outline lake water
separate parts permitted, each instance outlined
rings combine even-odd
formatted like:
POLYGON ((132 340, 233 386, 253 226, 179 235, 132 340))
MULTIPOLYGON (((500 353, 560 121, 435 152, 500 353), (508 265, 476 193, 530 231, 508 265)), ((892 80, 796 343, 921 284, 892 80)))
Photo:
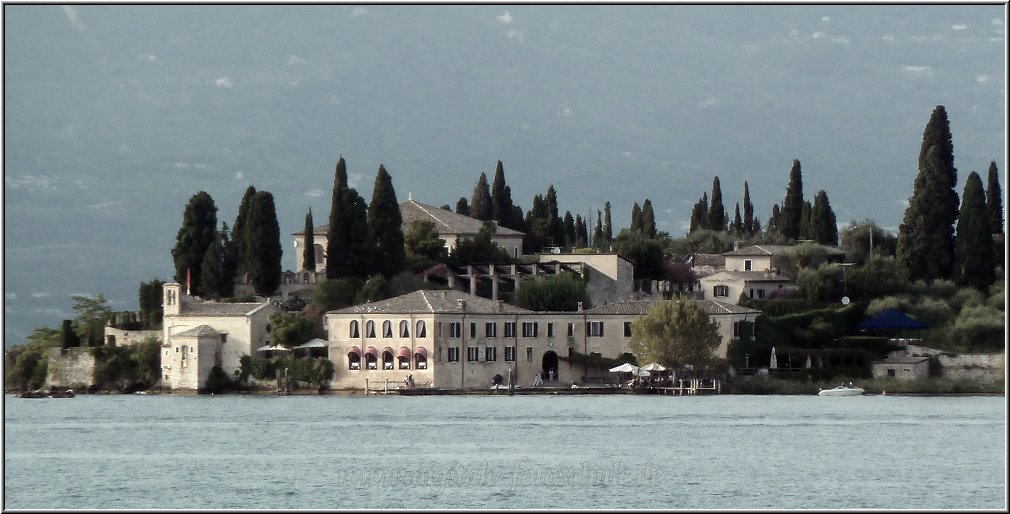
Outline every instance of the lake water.
POLYGON ((71 399, 21 399, 8 395, 4 399, 4 509, 107 508, 125 509, 308 508, 589 508, 734 509, 767 508, 1006 508, 1006 409, 1004 397, 846 397, 729 395, 686 397, 624 395, 361 397, 187 396, 157 395, 81 396, 71 399))

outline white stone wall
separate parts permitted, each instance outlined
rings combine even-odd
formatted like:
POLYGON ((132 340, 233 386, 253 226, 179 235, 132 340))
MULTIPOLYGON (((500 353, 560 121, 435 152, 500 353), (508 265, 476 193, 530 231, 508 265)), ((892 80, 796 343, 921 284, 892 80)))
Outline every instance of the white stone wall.
POLYGON ((88 348, 77 347, 64 349, 54 348, 50 350, 47 372, 46 385, 50 386, 83 389, 90 387, 94 382, 95 359, 88 348))
POLYGON ((751 260, 751 266, 750 271, 769 271, 772 267, 771 261, 772 256, 725 256, 725 269, 729 271, 748 271, 746 267, 746 261, 751 260))
POLYGON ((137 330, 129 331, 106 326, 104 330, 105 341, 108 342, 111 335, 115 338, 115 346, 120 347, 131 346, 143 341, 152 335, 161 342, 162 331, 158 330, 137 330))

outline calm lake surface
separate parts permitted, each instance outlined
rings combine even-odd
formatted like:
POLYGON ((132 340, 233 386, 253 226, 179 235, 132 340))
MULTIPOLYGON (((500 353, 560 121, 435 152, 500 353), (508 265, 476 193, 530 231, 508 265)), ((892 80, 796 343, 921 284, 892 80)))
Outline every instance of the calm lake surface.
POLYGON ((1006 508, 1006 401, 1004 397, 925 397, 709 396, 687 397, 617 395, 364 397, 182 396, 165 395, 78 396, 72 399, 22 399, 4 396, 4 509, 111 508, 121 509, 270 508, 584 508, 739 509, 762 508, 1006 508))

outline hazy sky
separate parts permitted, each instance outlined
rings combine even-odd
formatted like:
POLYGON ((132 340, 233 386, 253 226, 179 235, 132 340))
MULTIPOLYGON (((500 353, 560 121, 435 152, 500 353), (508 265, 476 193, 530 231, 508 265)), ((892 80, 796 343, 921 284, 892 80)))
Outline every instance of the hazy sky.
POLYGON ((514 200, 528 210, 533 196, 554 183, 561 209, 588 216, 610 200, 617 228, 628 224, 632 202, 653 201, 659 229, 678 237, 686 232, 691 207, 718 175, 730 217, 747 180, 758 218, 765 222, 773 204, 781 202, 793 158, 802 162, 805 199, 825 189, 841 225, 867 217, 892 230, 899 224, 912 189, 922 131, 935 105, 944 104, 950 119, 960 191, 970 170, 985 172, 991 160, 1006 174, 1006 7, 1002 5, 784 5, 508 6, 34 5, 4 5, 4 342, 18 344, 31 329, 72 317, 69 294, 105 294, 115 310, 136 309, 140 282, 173 277, 171 251, 187 199, 202 189, 216 199, 219 220, 232 224, 242 194, 248 185, 274 193, 284 242, 284 269, 295 266, 290 233, 300 230, 310 207, 318 224, 326 221, 335 161, 343 154, 353 184, 367 200, 380 162, 391 173, 398 196, 438 206, 470 196, 478 175, 502 159, 514 200))

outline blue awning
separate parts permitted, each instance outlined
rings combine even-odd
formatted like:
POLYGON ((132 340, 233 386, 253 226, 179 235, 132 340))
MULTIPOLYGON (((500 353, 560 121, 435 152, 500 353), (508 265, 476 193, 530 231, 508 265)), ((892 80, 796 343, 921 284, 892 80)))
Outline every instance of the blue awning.
POLYGON ((855 327, 858 329, 922 329, 929 328, 924 324, 893 308, 889 308, 882 311, 876 315, 860 323, 855 327))

